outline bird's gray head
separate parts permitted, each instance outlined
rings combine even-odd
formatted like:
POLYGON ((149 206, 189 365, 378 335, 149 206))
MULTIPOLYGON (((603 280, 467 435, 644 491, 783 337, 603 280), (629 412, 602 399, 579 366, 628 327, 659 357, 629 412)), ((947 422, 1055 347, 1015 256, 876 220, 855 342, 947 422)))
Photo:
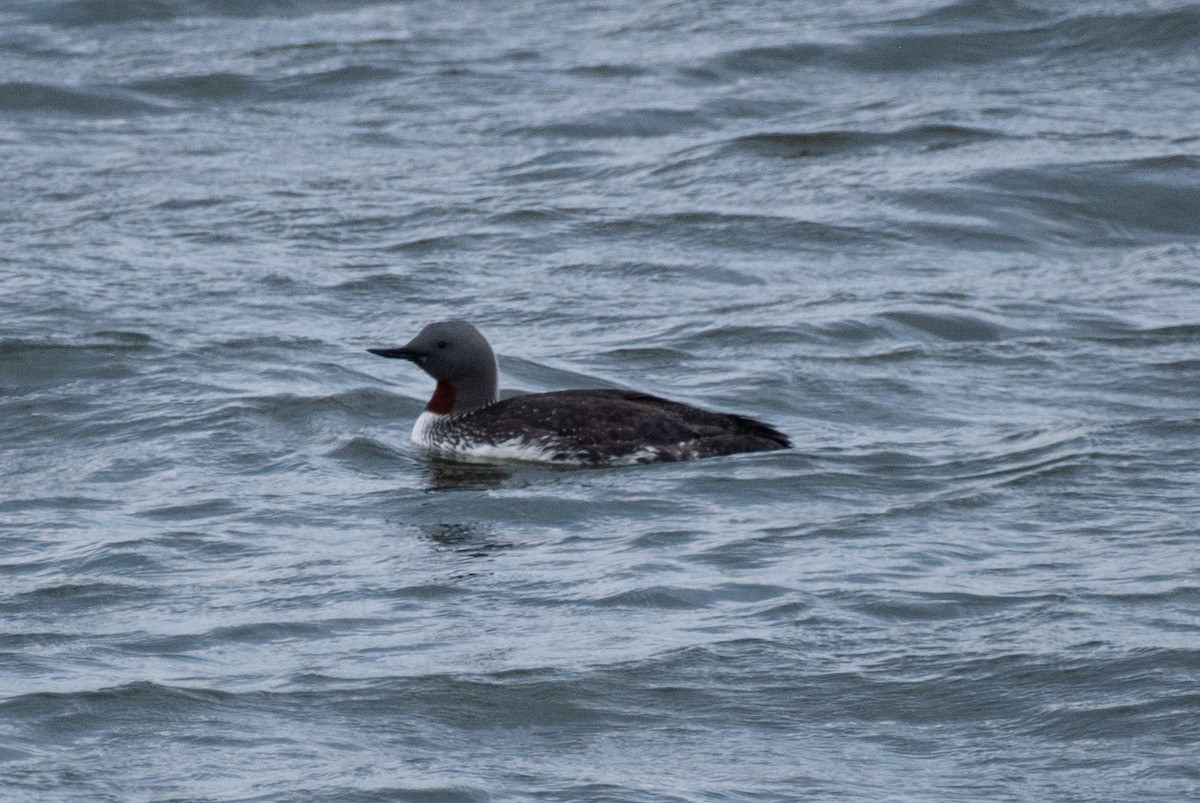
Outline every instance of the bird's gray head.
POLYGON ((415 363, 439 382, 428 409, 433 412, 467 412, 494 402, 497 398, 498 368, 494 352, 485 338, 471 323, 460 320, 449 320, 429 324, 411 341, 403 347, 386 349, 367 349, 372 353, 385 357, 405 359, 415 363))

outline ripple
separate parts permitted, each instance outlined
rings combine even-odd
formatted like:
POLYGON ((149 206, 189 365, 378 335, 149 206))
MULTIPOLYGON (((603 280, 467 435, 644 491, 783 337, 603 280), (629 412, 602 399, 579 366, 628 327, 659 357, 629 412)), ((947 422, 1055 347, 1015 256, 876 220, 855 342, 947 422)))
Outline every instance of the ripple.
POLYGON ((0 82, 0 113, 43 113, 82 116, 100 118, 125 116, 163 111, 165 107, 141 100, 121 89, 97 87, 71 87, 25 82, 0 82))
POLYGON ((521 130, 525 135, 567 139, 588 139, 630 137, 650 138, 673 135, 709 125, 707 119, 697 111, 659 108, 642 108, 638 109, 620 109, 606 112, 589 114, 574 121, 544 124, 521 130))
POLYGON ((121 508, 121 503, 115 500, 96 497, 80 496, 46 496, 37 498, 21 499, 7 499, 0 502, 0 510, 15 513, 31 510, 114 510, 121 508))
POLYGON ((78 691, 24 694, 0 703, 0 710, 6 714, 40 722, 42 727, 52 731, 59 737, 66 735, 64 731, 88 732, 98 727, 102 730, 105 722, 135 721, 139 710, 153 718, 176 716, 208 712, 231 700, 235 695, 217 691, 170 686, 143 681, 117 687, 78 691))
POLYGON ((100 332, 94 337, 102 342, 88 342, 78 343, 14 339, 0 341, 0 389, 10 393, 26 392, 70 383, 82 380, 116 380, 134 376, 137 372, 135 366, 139 358, 159 350, 150 337, 140 333, 100 332))
POLYGON ((591 604, 601 607, 619 607, 688 610, 707 608, 723 603, 759 603, 792 593, 790 589, 759 584, 747 584, 729 583, 707 588, 689 588, 676 586, 658 585, 628 589, 592 600, 591 604))
POLYGON ((853 155, 866 149, 900 147, 918 147, 924 150, 938 150, 1004 138, 1002 134, 984 129, 949 125, 922 125, 886 132, 850 130, 832 130, 809 132, 766 132, 739 136, 718 145, 716 154, 743 154, 784 159, 813 158, 840 155, 853 155))
POLYGON ((1082 429, 1038 430, 1011 434, 992 446, 980 448, 978 457, 951 460, 930 467, 926 470, 966 480, 996 478, 1009 482, 1042 476, 1084 463, 1094 455, 1087 431, 1082 429))
POLYGON ((188 102, 237 99, 253 96, 262 91, 262 82, 242 74, 226 72, 216 72, 207 74, 163 77, 136 82, 130 85, 134 90, 188 102))
POLYGON ((1160 243, 1183 237, 1200 238, 1200 158, 1178 155, 1122 161, 1040 165, 1034 168, 1018 168, 981 172, 959 186, 936 194, 904 192, 900 199, 919 208, 987 221, 1001 233, 1028 243, 1101 246, 1160 243))
POLYGON ((317 420, 332 417, 349 417, 358 419, 391 421, 407 410, 393 394, 375 387, 364 387, 326 395, 273 394, 262 396, 245 396, 226 404, 213 414, 226 421, 264 419, 284 424, 317 420))
POLYGON ((1059 598, 1042 595, 1015 595, 1011 596, 959 593, 926 593, 922 594, 890 595, 884 598, 862 597, 855 604, 856 609, 873 616, 887 620, 910 621, 944 621, 960 619, 974 619, 981 616, 1002 615, 1033 605, 1038 605, 1048 601, 1055 602, 1059 598))
POLYGON ((338 93, 362 83, 373 83, 392 79, 398 74, 390 69, 367 65, 348 65, 337 68, 300 74, 279 78, 261 78, 239 73, 224 72, 156 78, 132 83, 130 88, 139 92, 189 103, 203 102, 297 100, 317 102, 323 93, 338 93))
POLYGON ((944 340, 955 342, 983 342, 999 340, 1014 334, 1013 330, 977 315, 970 315, 962 313, 937 313, 922 311, 897 311, 880 314, 881 318, 944 340))
POLYGON ((28 616, 32 610, 40 617, 51 615, 64 615, 91 610, 102 607, 154 600, 163 597, 163 589, 126 583, 104 582, 77 583, 69 582, 45 586, 10 596, 0 603, 0 609, 6 609, 11 613, 28 616))
POLYGON ((194 502, 153 506, 136 512, 137 516, 168 522, 192 522, 229 517, 243 511, 245 508, 228 499, 207 499, 194 502))
POLYGON ((844 246, 870 246, 889 237, 875 229, 819 222, 777 215, 702 211, 679 211, 669 213, 647 214, 634 218, 621 218, 581 222, 571 228, 577 235, 602 239, 619 238, 624 240, 669 237, 674 240, 694 243, 731 251, 746 249, 814 249, 844 246))
POLYGON ((316 11, 328 5, 314 0, 291 0, 264 3, 253 0, 58 0, 57 2, 33 4, 31 15, 34 20, 46 24, 75 27, 109 25, 128 23, 158 23, 194 17, 223 17, 236 19, 262 17, 293 16, 316 11))
POLYGON ((606 80, 613 79, 626 79, 639 78, 652 74, 651 70, 643 66, 629 63, 596 63, 572 67, 565 71, 569 74, 589 78, 594 78, 606 80))
POLYGON ((176 4, 167 0, 67 0, 63 2, 46 4, 33 15, 39 22, 67 26, 107 25, 116 23, 161 21, 174 18, 177 13, 176 4))
MULTIPOLYGON (((1096 342, 1122 346, 1139 347, 1180 344, 1195 344, 1200 342, 1200 323, 1184 323, 1142 328, 1123 322, 1110 320, 1092 320, 1093 325, 1082 335, 1085 339, 1096 342)), ((1163 366, 1177 370, 1193 367, 1190 360, 1184 360, 1163 366)))
POLYGON ((1053 30, 1068 49, 1092 53, 1109 53, 1129 51, 1139 54, 1152 51, 1163 52, 1171 48, 1192 46, 1200 29, 1200 9, 1190 6, 1181 8, 1156 10, 1140 13, 1096 14, 1069 18, 1054 26, 1053 30))
POLYGON ((686 76, 709 81, 731 81, 743 76, 786 74, 804 68, 836 68, 868 72, 908 72, 1013 62, 1029 58, 1048 59, 1052 54, 1166 51, 1190 44, 1200 29, 1200 11, 1190 8, 1121 14, 1086 14, 1071 16, 1053 14, 1010 0, 962 0, 909 18, 887 19, 882 33, 867 33, 849 40, 805 41, 732 49, 683 69, 686 76))
POLYGON ((795 43, 769 46, 755 46, 726 51, 684 69, 685 74, 699 78, 730 80, 739 75, 781 75, 805 66, 822 63, 838 52, 836 46, 817 43, 795 43))
POLYGON ((995 27, 1011 27, 1015 25, 1027 25, 1046 22, 1051 17, 1048 13, 1021 0, 957 0, 910 17, 890 20, 890 24, 901 27, 964 30, 995 27))

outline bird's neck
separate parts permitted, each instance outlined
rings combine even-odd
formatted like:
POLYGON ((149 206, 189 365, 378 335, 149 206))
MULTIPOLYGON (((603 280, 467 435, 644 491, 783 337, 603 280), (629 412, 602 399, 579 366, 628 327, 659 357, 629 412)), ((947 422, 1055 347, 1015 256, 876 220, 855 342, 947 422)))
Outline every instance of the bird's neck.
POLYGON ((494 364, 488 370, 452 381, 439 379, 433 394, 426 407, 426 411, 436 414, 455 414, 471 412, 495 402, 498 398, 498 372, 494 364))
POLYGON ((442 415, 451 413, 454 409, 457 393, 454 385, 446 381, 438 381, 434 392, 425 409, 431 413, 442 415))

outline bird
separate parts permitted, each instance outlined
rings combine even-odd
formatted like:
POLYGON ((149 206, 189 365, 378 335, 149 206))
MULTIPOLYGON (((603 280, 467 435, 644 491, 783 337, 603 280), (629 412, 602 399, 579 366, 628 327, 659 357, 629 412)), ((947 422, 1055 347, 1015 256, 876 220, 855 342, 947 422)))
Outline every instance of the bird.
POLYGON ((498 393, 499 368, 493 349, 482 333, 467 320, 446 320, 427 324, 408 344, 397 348, 369 348, 374 355, 411 361, 437 381, 433 394, 413 426, 411 441, 450 458, 512 460, 585 466, 604 466, 679 461, 729 454, 792 448, 790 439, 772 426, 745 416, 710 411, 633 390, 609 389, 583 389, 523 394, 500 399, 498 393))

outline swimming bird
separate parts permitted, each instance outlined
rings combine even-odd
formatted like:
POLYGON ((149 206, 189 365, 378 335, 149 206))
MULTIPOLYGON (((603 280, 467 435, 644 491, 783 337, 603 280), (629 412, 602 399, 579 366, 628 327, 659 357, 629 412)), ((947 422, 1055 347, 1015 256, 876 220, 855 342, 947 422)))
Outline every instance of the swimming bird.
POLYGON ((788 437, 767 424, 743 416, 714 412, 630 390, 588 389, 518 395, 500 400, 498 394, 498 363, 489 342, 471 323, 459 319, 429 323, 404 347, 367 349, 375 355, 412 361, 438 382, 424 412, 416 420, 411 437, 413 443, 456 457, 499 458, 582 465, 613 465, 673 461, 736 453, 784 449, 792 446, 788 437))

